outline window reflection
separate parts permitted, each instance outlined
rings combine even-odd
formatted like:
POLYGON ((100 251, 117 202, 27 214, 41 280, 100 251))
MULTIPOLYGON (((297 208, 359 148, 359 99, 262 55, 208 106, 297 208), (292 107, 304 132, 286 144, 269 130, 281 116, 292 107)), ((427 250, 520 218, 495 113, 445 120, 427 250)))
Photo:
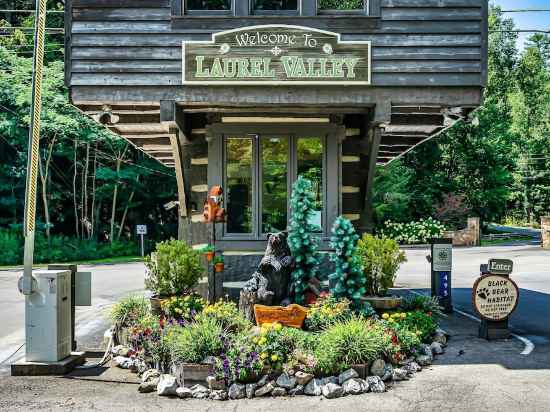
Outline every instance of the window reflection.
POLYGON ((308 223, 317 229, 314 231, 321 231, 322 225, 323 195, 323 177, 322 173, 323 161, 323 145, 320 138, 297 138, 297 174, 309 179, 312 183, 312 188, 315 200, 315 213, 308 223))
POLYGON ((297 10, 297 0, 254 0, 254 9, 257 10, 297 10))
POLYGON ((227 216, 227 229, 228 233, 252 233, 252 186, 253 182, 252 175, 252 158, 253 154, 252 147, 252 139, 248 138, 228 138, 226 141, 226 178, 227 194, 226 198, 227 216))
POLYGON ((186 0, 186 10, 231 10, 231 0, 186 0))
POLYGON ((262 139, 261 143, 262 187, 261 185, 262 205, 262 233, 275 232, 285 230, 287 225, 287 182, 288 138, 267 137, 262 139))

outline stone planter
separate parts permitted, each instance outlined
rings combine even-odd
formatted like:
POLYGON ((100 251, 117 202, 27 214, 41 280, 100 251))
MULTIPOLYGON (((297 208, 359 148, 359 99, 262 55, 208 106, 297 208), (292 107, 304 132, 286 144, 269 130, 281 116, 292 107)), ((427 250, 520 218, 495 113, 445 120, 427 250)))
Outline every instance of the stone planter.
POLYGON ((188 384, 189 382, 200 383, 204 384, 207 377, 211 374, 212 370, 212 366, 208 364, 201 364, 179 363, 172 363, 170 370, 171 374, 176 377, 179 385, 183 387, 184 383, 189 386, 188 384))
POLYGON ((402 301, 402 297, 392 296, 383 297, 373 296, 366 296, 360 299, 367 302, 376 310, 379 311, 388 310, 392 310, 396 309, 400 305, 402 301))
POLYGON ((352 364, 350 369, 354 369, 358 374, 360 379, 366 379, 368 375, 369 377, 370 364, 352 364))

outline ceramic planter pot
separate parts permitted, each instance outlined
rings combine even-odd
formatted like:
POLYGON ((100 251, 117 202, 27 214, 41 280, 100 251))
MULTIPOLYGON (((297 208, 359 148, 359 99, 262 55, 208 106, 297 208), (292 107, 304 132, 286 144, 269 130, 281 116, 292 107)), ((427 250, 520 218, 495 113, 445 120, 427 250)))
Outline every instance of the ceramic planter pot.
POLYGON ((215 272, 218 273, 223 272, 224 268, 224 263, 216 263, 215 266, 215 272))
POLYGON ((380 297, 378 296, 366 296, 361 299, 367 302, 377 311, 388 310, 393 310, 400 306, 402 299, 401 297, 393 296, 380 297))
POLYGON ((208 262, 211 262, 213 260, 214 256, 215 253, 212 251, 208 251, 210 252, 205 252, 205 255, 208 262))

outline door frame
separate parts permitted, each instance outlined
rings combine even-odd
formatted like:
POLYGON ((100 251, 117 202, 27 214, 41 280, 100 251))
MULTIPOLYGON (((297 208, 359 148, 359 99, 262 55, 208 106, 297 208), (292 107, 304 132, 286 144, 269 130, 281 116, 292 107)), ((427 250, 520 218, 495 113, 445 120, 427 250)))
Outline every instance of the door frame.
MULTIPOLYGON (((223 187, 225 177, 224 140, 223 135, 283 135, 299 137, 309 137, 326 136, 325 141, 323 176, 325 183, 323 189, 323 199, 325 203, 323 214, 323 230, 320 235, 321 249, 328 249, 328 242, 333 221, 341 212, 341 143, 345 136, 345 127, 332 123, 258 123, 252 124, 220 123, 215 123, 206 126, 206 136, 208 143, 208 186, 219 185, 223 187)), ((225 250, 260 250, 265 248, 266 234, 238 235, 225 233, 225 225, 216 225, 216 237, 220 240, 219 245, 225 250)), ((253 203, 254 207, 253 216, 256 226, 261 224, 259 215, 261 205, 259 193, 253 193, 253 203)), ((294 145, 289 144, 290 160, 293 166, 295 161, 294 145)), ((260 162, 255 162, 255 179, 260 178, 259 173, 260 162)), ((259 154, 255 152, 254 157, 258 158, 259 154)), ((289 187, 288 197, 290 197, 291 192, 289 187)))

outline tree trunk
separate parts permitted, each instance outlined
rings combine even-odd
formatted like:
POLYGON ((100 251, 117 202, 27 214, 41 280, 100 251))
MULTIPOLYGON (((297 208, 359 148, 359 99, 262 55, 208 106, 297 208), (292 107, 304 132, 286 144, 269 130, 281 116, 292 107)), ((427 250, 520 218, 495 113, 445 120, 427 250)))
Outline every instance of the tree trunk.
POLYGON ((46 236, 49 241, 50 237, 50 220, 48 196, 47 189, 48 191, 48 182, 49 168, 51 161, 53 152, 53 148, 57 139, 54 137, 48 145, 48 149, 45 164, 43 168, 41 157, 39 155, 39 171, 41 183, 42 193, 42 199, 44 211, 44 216, 46 228, 46 236))
POLYGON ((98 144, 96 140, 94 155, 93 177, 92 180, 92 191, 91 214, 91 221, 90 225, 91 227, 89 239, 93 238, 95 229, 95 199, 96 183, 97 161, 97 148, 98 144))
MULTIPOLYGON (((114 233, 115 215, 117 199, 118 191, 118 176, 117 180, 114 185, 112 203, 111 213, 110 226, 110 242, 113 243, 114 239, 114 233)), ((121 162, 118 158, 116 162, 116 167, 117 175, 117 177, 120 170, 120 166, 121 162)))
MULTIPOLYGON (((124 226, 128 210, 131 203, 135 194, 135 188, 131 193, 128 200, 124 210, 119 229, 117 239, 118 240, 120 239, 124 226)), ((136 180, 136 182, 139 182, 139 175, 137 175, 136 180)))
POLYGON ((80 238, 79 224, 78 217, 78 210, 76 194, 76 183, 78 170, 77 159, 77 150, 78 142, 75 138, 74 143, 74 163, 73 186, 73 202, 74 206, 75 224, 75 233, 77 238, 80 238))
POLYGON ((83 195, 83 216, 82 221, 84 228, 86 231, 86 236, 89 240, 91 231, 90 228, 90 222, 88 216, 88 201, 87 184, 88 180, 89 160, 90 147, 89 142, 86 145, 86 154, 84 174, 83 195))

